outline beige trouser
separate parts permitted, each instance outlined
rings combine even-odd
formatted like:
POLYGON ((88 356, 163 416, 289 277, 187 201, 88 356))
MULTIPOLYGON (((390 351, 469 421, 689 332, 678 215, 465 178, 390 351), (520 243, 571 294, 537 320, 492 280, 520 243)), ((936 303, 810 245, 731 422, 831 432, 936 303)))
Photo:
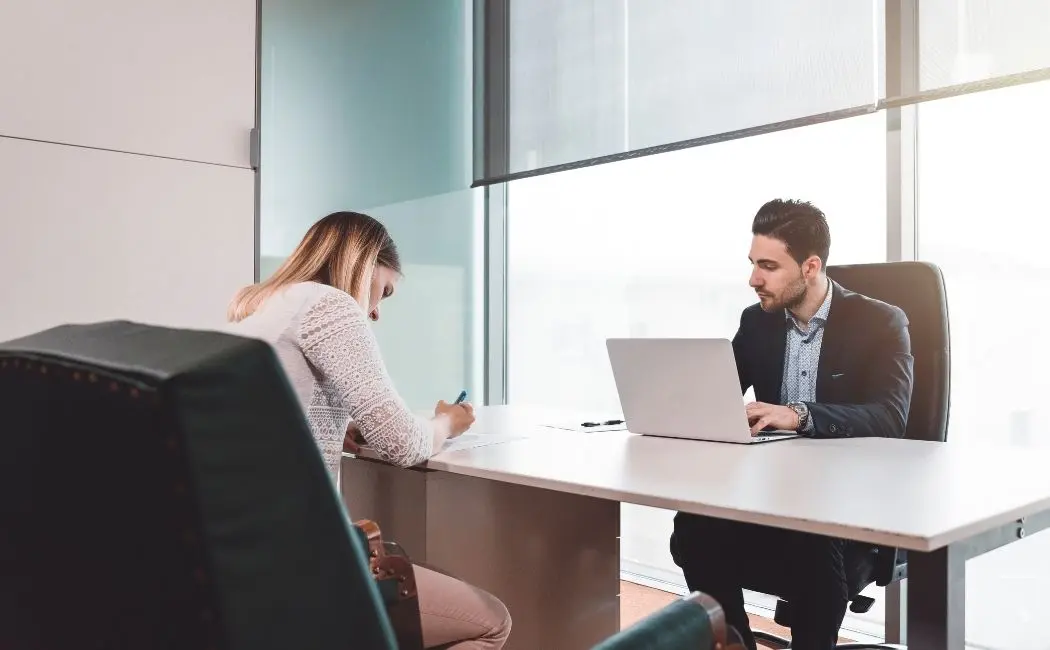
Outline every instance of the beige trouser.
POLYGON ((511 617, 503 603, 490 594, 456 579, 418 565, 414 565, 424 644, 426 648, 440 648, 448 650, 499 650, 505 643, 511 631, 511 617))

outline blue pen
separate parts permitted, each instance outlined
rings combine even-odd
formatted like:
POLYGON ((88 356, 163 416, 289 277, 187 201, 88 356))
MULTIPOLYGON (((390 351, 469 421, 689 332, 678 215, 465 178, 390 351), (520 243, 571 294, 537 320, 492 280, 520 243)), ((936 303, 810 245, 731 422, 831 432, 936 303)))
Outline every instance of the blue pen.
POLYGON ((467 391, 463 389, 455 401, 454 404, 458 405, 465 401, 467 397, 467 391))

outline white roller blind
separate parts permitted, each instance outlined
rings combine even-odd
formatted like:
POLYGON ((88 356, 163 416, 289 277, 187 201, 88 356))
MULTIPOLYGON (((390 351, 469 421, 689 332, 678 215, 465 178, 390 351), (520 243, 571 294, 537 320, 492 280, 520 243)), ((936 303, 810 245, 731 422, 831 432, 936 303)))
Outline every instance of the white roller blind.
POLYGON ((508 170, 511 174, 863 106, 873 106, 878 98, 880 54, 876 2, 861 0, 795 0, 789 3, 758 0, 510 0, 507 87, 509 97, 508 170))
POLYGON ((928 91, 950 86, 1050 68, 1050 0, 922 0, 919 4, 919 91, 928 91))

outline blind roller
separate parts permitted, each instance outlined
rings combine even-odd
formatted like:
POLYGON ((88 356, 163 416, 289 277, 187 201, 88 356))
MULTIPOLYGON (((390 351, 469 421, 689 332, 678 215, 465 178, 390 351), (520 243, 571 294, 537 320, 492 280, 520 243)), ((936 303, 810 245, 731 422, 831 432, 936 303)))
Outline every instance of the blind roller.
MULTIPOLYGON (((509 0, 504 67, 506 98, 505 164, 487 168, 512 175, 797 119, 837 112, 874 110, 879 88, 879 3, 869 0, 794 0, 790 2, 746 0, 509 0)), ((475 176, 484 185, 486 173, 482 164, 475 176)))

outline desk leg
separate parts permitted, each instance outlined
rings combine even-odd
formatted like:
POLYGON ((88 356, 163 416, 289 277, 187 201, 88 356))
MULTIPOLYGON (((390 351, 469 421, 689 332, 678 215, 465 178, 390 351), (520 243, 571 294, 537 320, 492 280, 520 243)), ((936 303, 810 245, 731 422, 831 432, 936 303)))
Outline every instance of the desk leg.
POLYGON ((885 587, 885 643, 907 645, 907 613, 906 609, 908 596, 907 591, 907 579, 891 583, 885 587))
POLYGON ((929 553, 908 552, 907 638, 909 647, 933 650, 956 650, 964 647, 965 627, 965 557, 959 546, 951 546, 929 553))

